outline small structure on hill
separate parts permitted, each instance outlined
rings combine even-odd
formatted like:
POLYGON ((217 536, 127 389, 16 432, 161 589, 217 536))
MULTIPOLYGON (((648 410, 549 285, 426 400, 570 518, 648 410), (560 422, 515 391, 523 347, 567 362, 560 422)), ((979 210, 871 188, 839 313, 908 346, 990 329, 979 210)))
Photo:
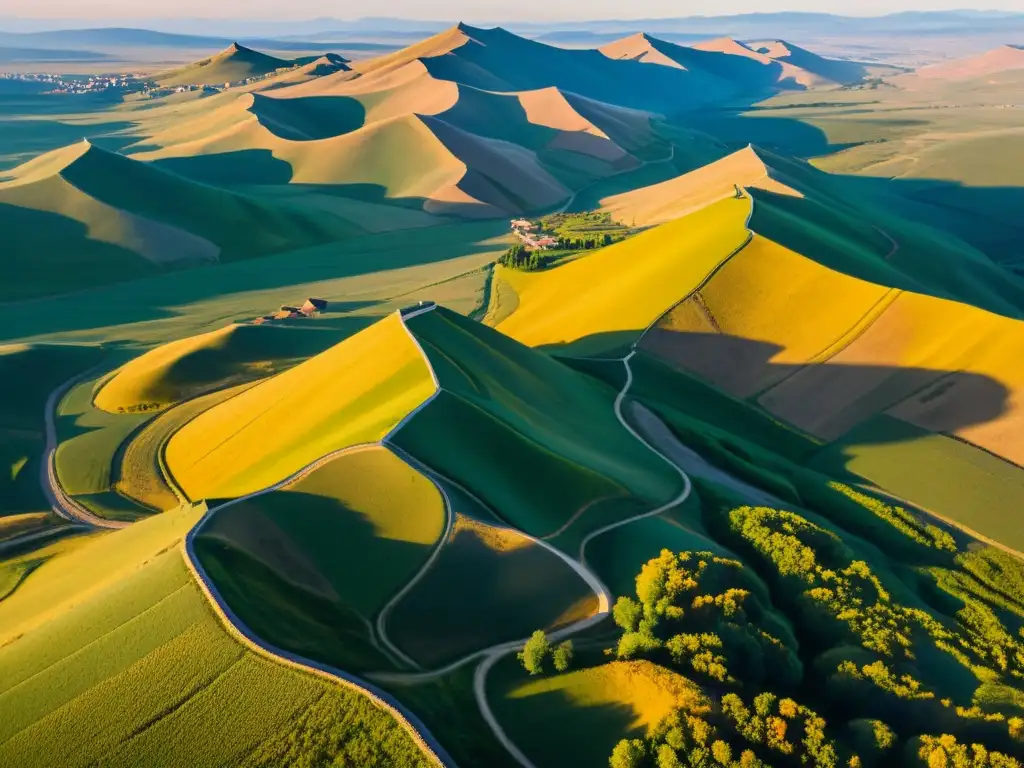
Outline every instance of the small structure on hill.
POLYGON ((535 228, 534 224, 528 220, 524 219, 515 219, 510 222, 512 230, 520 230, 529 231, 535 228))
POLYGON ((306 316, 311 316, 314 314, 325 311, 328 305, 327 300, 316 298, 308 298, 299 310, 306 316))

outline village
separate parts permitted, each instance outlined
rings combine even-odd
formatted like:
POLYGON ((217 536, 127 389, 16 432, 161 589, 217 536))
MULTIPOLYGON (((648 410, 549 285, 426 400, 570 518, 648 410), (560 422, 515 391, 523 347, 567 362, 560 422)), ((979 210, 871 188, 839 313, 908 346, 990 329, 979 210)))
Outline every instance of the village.
POLYGON ((48 88, 48 93, 81 94, 105 93, 115 91, 131 93, 143 91, 147 86, 146 82, 140 75, 130 74, 104 74, 84 76, 76 76, 42 73, 21 73, 5 72, 0 74, 0 79, 45 84, 48 88))

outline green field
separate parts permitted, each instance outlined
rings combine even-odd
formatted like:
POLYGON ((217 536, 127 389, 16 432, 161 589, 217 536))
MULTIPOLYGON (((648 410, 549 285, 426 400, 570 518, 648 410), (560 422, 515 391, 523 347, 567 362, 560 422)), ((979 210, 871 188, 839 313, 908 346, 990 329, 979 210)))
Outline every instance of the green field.
POLYGON ((156 519, 120 534, 77 543, 74 551, 38 553, 44 561, 0 607, 7 639, 0 651, 3 684, 0 688, 0 756, 3 762, 27 766, 148 765, 225 765, 265 766, 291 764, 294 759, 354 760, 367 765, 424 765, 418 751, 403 730, 362 697, 318 679, 279 666, 242 648, 223 630, 184 565, 175 540, 196 517, 171 513, 176 520, 171 528, 156 519), (79 564, 112 554, 116 575, 82 582, 79 564))
POLYGON ((195 417, 231 397, 247 389, 252 384, 242 384, 192 399, 161 413, 130 439, 120 456, 115 490, 122 495, 146 507, 158 510, 169 510, 180 503, 177 489, 171 487, 167 473, 164 455, 166 444, 170 437, 195 417))
POLYGON ((1014 549, 1024 548, 1019 512, 1024 501, 1024 470, 967 443, 942 435, 933 434, 891 417, 879 416, 854 430, 838 441, 822 449, 814 458, 811 466, 834 476, 857 476, 899 498, 921 506, 958 525, 965 526, 983 536, 1014 549))
POLYGON ((55 458, 57 477, 64 490, 99 516, 120 520, 135 520, 151 511, 134 504, 114 491, 114 466, 119 463, 119 456, 129 438, 152 418, 152 414, 110 414, 96 407, 93 400, 103 377, 85 381, 75 386, 62 401, 57 410, 56 425, 59 444, 55 458))
POLYGON ((411 320, 408 325, 423 346, 441 383, 442 394, 403 428, 395 443, 431 467, 466 486, 502 518, 530 534, 541 536, 554 532, 583 507, 597 498, 633 495, 653 502, 670 498, 678 481, 665 465, 631 437, 614 418, 612 390, 493 331, 440 309, 411 320), (446 433, 441 424, 459 422, 473 428, 446 433), (486 454, 473 448, 478 441, 488 446, 486 454), (518 480, 530 476, 529 484, 518 480))
POLYGON ((513 529, 503 526, 464 492, 440 480, 458 516, 452 536, 445 544, 440 557, 417 585, 395 607, 388 617, 389 635, 400 648, 427 668, 436 668, 472 652, 527 636, 538 627, 552 630, 591 614, 596 608, 596 599, 581 578, 554 554, 533 543, 513 529))
POLYGON ((39 512, 48 508, 37 480, 45 439, 44 409, 51 391, 100 360, 99 351, 93 348, 49 345, 0 345, 0 518, 7 515, 39 512))
POLYGON ((197 547, 204 564, 234 610, 263 637, 283 648, 348 669, 382 668, 390 663, 376 648, 370 623, 382 607, 422 566, 444 530, 443 500, 431 482, 383 447, 373 447, 341 455, 287 488, 229 506, 217 512, 198 538, 197 547), (339 634, 347 640, 338 644, 339 634))

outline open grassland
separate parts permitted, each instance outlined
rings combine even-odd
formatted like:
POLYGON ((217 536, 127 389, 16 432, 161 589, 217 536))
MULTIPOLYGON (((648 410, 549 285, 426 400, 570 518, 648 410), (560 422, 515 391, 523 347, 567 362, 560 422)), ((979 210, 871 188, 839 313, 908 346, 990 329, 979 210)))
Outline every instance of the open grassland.
POLYGON ((921 506, 958 525, 965 526, 983 536, 1019 551, 1024 550, 1024 538, 1021 514, 1024 503, 1024 470, 973 446, 943 435, 931 433, 892 417, 882 415, 871 419, 822 450, 814 459, 813 466, 836 477, 852 473, 900 498, 921 506))
POLYGON ((95 407, 93 397, 98 388, 98 379, 90 379, 75 386, 65 397, 57 408, 56 421, 58 444, 55 460, 57 477, 64 490, 100 516, 115 519, 133 520, 146 513, 146 509, 133 504, 113 491, 116 478, 113 473, 121 452, 129 438, 153 416, 145 413, 125 414, 112 414, 95 407))
POLYGON ((169 438, 197 416, 249 388, 253 384, 243 384, 223 390, 197 397, 161 413, 130 439, 120 458, 115 489, 120 494, 146 507, 159 510, 168 510, 180 503, 176 490, 169 485, 169 479, 166 475, 164 452, 169 438))
POLYGON ((425 464, 468 488, 505 521, 538 537, 556 531, 580 510, 597 499, 633 496, 655 503, 668 499, 677 490, 678 480, 674 473, 628 434, 614 416, 614 391, 548 357, 481 325, 440 309, 411 319, 408 325, 423 347, 441 383, 442 394, 404 426, 394 441, 425 464), (461 424, 459 431, 443 428, 443 424, 461 424))
POLYGON ((212 332, 163 345, 127 363, 97 392, 96 405, 110 413, 154 409, 280 372, 334 345, 344 338, 344 334, 333 329, 318 327, 232 324, 212 332))
POLYGON ((369 447, 341 455, 285 489, 226 507, 207 524, 197 542, 201 556, 230 605, 258 634, 280 647, 348 669, 387 665, 369 643, 372 639, 369 623, 391 595, 397 592, 423 565, 445 528, 445 511, 442 497, 430 481, 384 447, 369 447), (348 639, 338 644, 339 633, 348 639))
POLYGON ((187 494, 193 499, 240 496, 271 486, 323 456, 346 447, 381 439, 407 414, 433 393, 434 387, 427 365, 395 314, 308 361, 213 408, 190 422, 169 441, 166 454, 171 473, 187 494))
POLYGON ((517 273, 504 269, 497 270, 505 282, 516 292, 519 306, 497 326, 499 331, 529 345, 575 356, 619 356, 662 314, 700 283, 713 269, 746 241, 744 222, 750 207, 749 199, 724 200, 696 213, 543 273, 517 273), (614 272, 617 279, 608 281, 607 276, 614 272))
POLYGON ((338 759, 365 765, 425 765, 417 749, 396 723, 358 694, 283 667, 247 651, 224 631, 185 566, 176 543, 196 520, 197 512, 171 513, 115 534, 77 541, 74 551, 45 550, 37 555, 45 560, 0 607, 5 642, 0 650, 0 724, 0 762, 25 766, 67 766, 110 765, 281 766, 338 759))
POLYGON ((591 614, 596 608, 596 598, 584 582, 560 559, 519 532, 498 522, 474 500, 451 484, 440 480, 458 517, 439 557, 421 581, 394 607, 388 618, 389 637, 406 653, 426 668, 436 668, 474 651, 529 636, 537 627, 550 631, 591 614))
POLYGON ((51 391, 98 361, 101 355, 98 349, 87 347, 48 345, 0 345, 0 515, 34 513, 48 508, 38 482, 40 465, 45 439, 44 409, 51 391))
POLYGON ((601 765, 607 760, 616 742, 623 738, 641 737, 649 733, 668 714, 683 707, 707 708, 701 689, 684 677, 650 662, 612 662, 586 669, 532 679, 509 657, 495 668, 488 682, 489 700, 504 730, 539 768, 569 765, 601 765))
POLYGON ((449 294, 444 301, 468 315, 480 304, 485 275, 478 270, 494 261, 507 247, 507 238, 493 239, 507 231, 507 223, 484 222, 432 228, 415 232, 389 232, 334 245, 206 268, 201 272, 185 271, 59 298, 35 300, 27 312, 24 305, 0 305, 0 340, 97 342, 114 341, 147 347, 205 333, 223 326, 226 320, 246 321, 309 296, 323 297, 332 303, 329 314, 315 321, 350 335, 416 298, 432 298, 440 286, 449 294))

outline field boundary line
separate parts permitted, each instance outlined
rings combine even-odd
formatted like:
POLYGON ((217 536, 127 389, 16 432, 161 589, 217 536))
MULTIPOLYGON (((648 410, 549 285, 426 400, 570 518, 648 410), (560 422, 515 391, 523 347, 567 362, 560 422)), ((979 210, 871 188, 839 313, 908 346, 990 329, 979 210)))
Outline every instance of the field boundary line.
MULTIPOLYGON (((730 261, 744 250, 753 242, 755 235, 750 226, 754 213, 754 198, 744 186, 740 188, 750 203, 749 210, 744 223, 746 234, 744 241, 719 261, 699 283, 685 295, 662 312, 647 326, 632 345, 633 352, 642 344, 644 339, 662 320, 687 301, 704 289, 707 285, 730 261)), ((728 198, 722 198, 719 202, 728 198)))
POLYGON ((781 379, 761 391, 754 393, 751 398, 756 403, 770 413, 766 407, 760 404, 760 400, 806 370, 819 366, 826 365, 837 356, 850 347, 866 334, 904 292, 901 288, 889 288, 854 324, 828 346, 801 364, 794 366, 794 370, 790 372, 781 379))
POLYGON ((242 645, 257 654, 282 665, 336 683, 365 696, 377 707, 391 715, 433 763, 444 768, 457 768, 453 760, 420 720, 389 694, 360 678, 336 668, 287 652, 261 640, 230 608, 195 554, 194 545, 195 536, 201 532, 214 513, 227 507, 271 491, 264 491, 226 503, 207 512, 203 517, 187 534, 182 544, 182 553, 186 564, 200 589, 223 626, 242 645))

